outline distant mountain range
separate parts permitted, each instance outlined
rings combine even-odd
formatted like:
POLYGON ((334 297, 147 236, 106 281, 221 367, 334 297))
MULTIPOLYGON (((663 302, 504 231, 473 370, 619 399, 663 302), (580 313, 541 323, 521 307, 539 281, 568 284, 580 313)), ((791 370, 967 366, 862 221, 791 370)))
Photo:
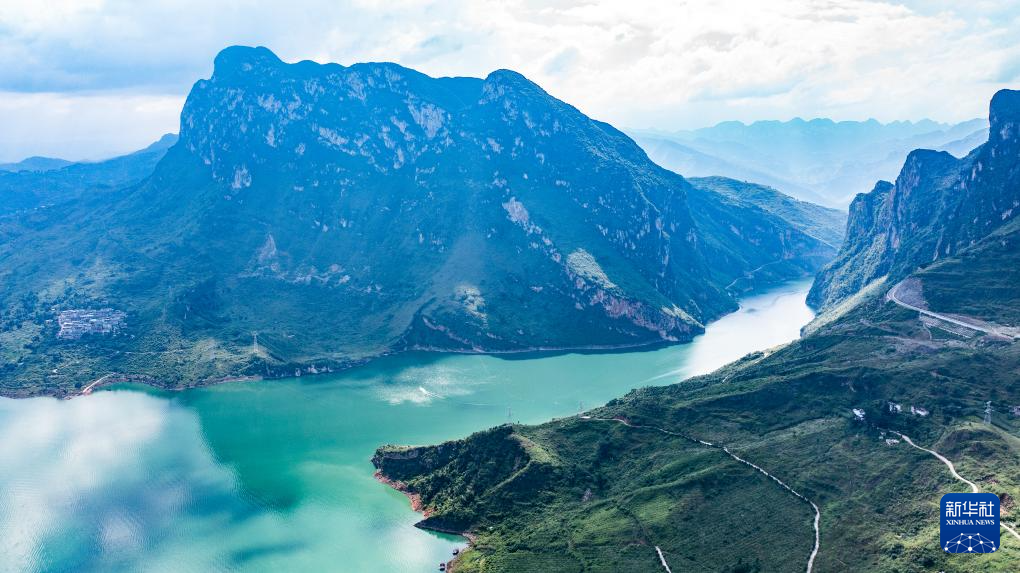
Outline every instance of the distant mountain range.
POLYGON ((875 180, 893 178, 909 151, 918 148, 945 150, 961 156, 987 138, 988 125, 985 120, 977 119, 956 124, 947 124, 926 120, 915 122, 903 121, 884 124, 874 120, 837 122, 827 119, 798 120, 788 121, 760 121, 749 124, 738 122, 724 122, 713 127, 671 133, 646 130, 628 131, 658 164, 689 176, 718 175, 765 184, 801 199, 835 207, 845 207, 856 194, 870 189, 875 180))
POLYGON ((57 158, 34 156, 15 163, 6 163, 0 164, 0 171, 8 171, 13 172, 30 171, 34 172, 45 171, 49 171, 70 165, 75 162, 57 158))
POLYGON ((174 387, 238 376, 278 376, 336 368, 398 350, 515 351, 542 348, 612 347, 689 340, 711 319, 736 308, 735 296, 744 290, 817 270, 835 254, 840 216, 794 202, 764 187, 742 196, 739 182, 695 185, 653 163, 631 139, 608 124, 592 120, 513 71, 499 70, 484 78, 433 78, 393 64, 285 64, 265 48, 233 47, 218 54, 212 78, 196 83, 182 111, 180 139, 171 146, 97 164, 79 164, 41 173, 10 173, 0 178, 0 194, 12 198, 0 228, 0 300, 9 347, 2 370, 4 393, 62 393, 111 371, 174 387), (105 308, 127 314, 113 335, 87 335, 79 340, 57 340, 54 317, 61 310, 105 308))
POLYGON ((175 134, 167 134, 144 149, 127 155, 96 162, 74 162, 49 158, 30 158, 15 164, 8 164, 9 169, 0 168, 0 216, 41 207, 54 205, 117 189, 140 182, 151 174, 156 165, 166 152, 178 140, 175 134))

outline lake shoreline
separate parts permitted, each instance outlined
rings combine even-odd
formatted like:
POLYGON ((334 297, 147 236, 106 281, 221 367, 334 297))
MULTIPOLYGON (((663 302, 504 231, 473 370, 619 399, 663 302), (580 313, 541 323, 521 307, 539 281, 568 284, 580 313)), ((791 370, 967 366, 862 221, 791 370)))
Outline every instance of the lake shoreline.
MULTIPOLYGON (((374 478, 381 483, 403 494, 409 499, 412 510, 427 519, 433 513, 423 505, 420 495, 409 490, 406 484, 398 480, 391 479, 383 474, 378 468, 373 474, 374 478)), ((465 551, 473 545, 477 537, 474 533, 463 531, 455 531, 423 525, 424 519, 413 525, 419 529, 463 537, 466 541, 466 546, 458 551, 451 560, 445 561, 447 573, 454 573, 458 562, 465 551)))
POLYGON ((404 494, 409 500, 412 510, 417 513, 421 513, 425 518, 429 517, 431 512, 423 505, 420 495, 409 490, 406 485, 401 481, 392 479, 384 475, 381 470, 376 470, 373 474, 374 479, 391 488, 404 494))
POLYGON ((364 366, 381 359, 416 352, 438 355, 475 355, 500 357, 511 360, 576 353, 581 354, 611 353, 625 351, 652 351, 667 347, 687 345, 705 334, 708 325, 740 311, 742 299, 771 291, 782 286, 796 283, 804 279, 793 279, 763 286, 741 294, 737 299, 738 306, 730 312, 714 317, 696 333, 683 340, 669 339, 652 339, 628 343, 597 345, 533 346, 508 349, 452 348, 429 346, 413 346, 392 348, 374 355, 333 362, 327 360, 315 363, 302 366, 296 364, 296 374, 260 374, 250 375, 236 374, 200 380, 180 385, 167 385, 146 374, 131 374, 119 372, 106 373, 78 388, 43 388, 36 392, 23 393, 8 393, 6 389, 0 390, 0 398, 23 399, 42 397, 69 399, 89 394, 101 387, 122 383, 137 383, 162 391, 175 392, 237 382, 253 382, 340 373, 364 366))
POLYGON ((341 373, 368 365, 381 359, 417 352, 432 355, 467 355, 490 356, 512 360, 521 360, 534 357, 553 356, 568 354, 595 354, 628 351, 639 352, 656 350, 667 347, 690 344, 700 333, 687 341, 658 340, 612 345, 588 345, 553 347, 539 346, 517 349, 494 350, 456 349, 418 346, 397 350, 387 351, 371 357, 330 364, 322 368, 316 368, 314 364, 308 366, 315 369, 303 371, 298 375, 267 376, 263 375, 233 375, 201 380, 190 384, 171 386, 160 383, 151 376, 143 374, 108 373, 86 384, 79 390, 68 392, 64 389, 48 389, 32 394, 12 394, 0 393, 0 397, 14 400, 47 397, 67 400, 92 394, 95 390, 111 385, 127 383, 141 384, 157 390, 172 392, 178 392, 230 383, 267 381, 310 376, 316 377, 341 373))
MULTIPOLYGON (((186 393, 170 392, 155 379, 96 369, 79 371, 84 383, 96 382, 94 400, 0 400, 0 424, 8 428, 13 455, 4 479, 18 487, 0 487, 0 504, 16 495, 34 496, 56 519, 39 527, 36 545, 11 547, 44 570, 108 564, 112 558, 147 564, 163 559, 167 570, 206 570, 243 556, 238 570, 329 569, 342 562, 351 570, 430 571, 443 562, 457 571, 474 567, 485 551, 487 533, 470 523, 440 519, 436 506, 430 513, 406 486, 426 496, 413 480, 406 485, 379 480, 368 460, 381 444, 441 443, 514 420, 529 424, 570 416, 618 397, 636 387, 665 385, 796 338, 800 327, 814 315, 803 303, 807 285, 784 286, 741 301, 741 310, 708 325, 706 333, 687 344, 629 344, 624 348, 534 348, 507 354, 404 347, 365 361, 366 366, 306 380, 216 377, 186 393), (94 550, 94 541, 108 526, 101 515, 146 514, 154 500, 166 499, 168 479, 194 492, 185 502, 168 506, 160 520, 141 524, 137 534, 146 544, 125 554, 94 550), (57 487, 72 487, 69 502, 46 494, 57 487), (50 420, 54 431, 40 437, 38 420, 50 420), (85 452, 72 467, 64 462, 68 452, 85 452), (260 384, 218 385, 257 380, 260 384), (78 478, 97 475, 94 484, 78 478)), ((287 369, 279 368, 250 374, 283 374, 287 369)), ((394 469, 385 475, 399 480, 402 474, 394 469)), ((326 374, 320 361, 312 369, 326 374)))

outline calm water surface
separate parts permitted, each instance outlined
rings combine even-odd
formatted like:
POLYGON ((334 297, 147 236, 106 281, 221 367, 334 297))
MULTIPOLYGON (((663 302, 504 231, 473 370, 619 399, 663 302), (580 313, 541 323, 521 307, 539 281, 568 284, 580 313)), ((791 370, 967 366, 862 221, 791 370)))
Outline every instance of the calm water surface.
POLYGON ((405 497, 374 480, 369 457, 381 443, 426 444, 458 437, 507 421, 540 422, 601 404, 635 387, 666 384, 710 371, 749 352, 792 340, 812 315, 804 302, 809 282, 797 282, 744 299, 740 310, 715 322, 694 343, 651 351, 505 358, 473 355, 404 354, 336 375, 228 385, 170 394, 131 388, 110 390, 68 401, 45 398, 0 401, 0 571, 329 571, 432 572, 464 540, 421 531, 405 497))

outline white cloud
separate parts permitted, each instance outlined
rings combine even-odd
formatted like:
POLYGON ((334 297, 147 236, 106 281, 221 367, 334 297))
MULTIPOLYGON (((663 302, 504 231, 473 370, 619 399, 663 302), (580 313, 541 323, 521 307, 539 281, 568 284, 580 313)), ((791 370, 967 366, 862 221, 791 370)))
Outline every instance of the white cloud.
MULTIPOLYGON (((213 55, 224 46, 237 43, 267 45, 286 60, 311 59, 349 64, 359 61, 394 61, 434 75, 484 75, 496 68, 514 68, 589 114, 621 125, 675 128, 702 125, 722 120, 824 116, 851 118, 959 120, 983 115, 991 93, 1011 82, 1020 83, 1020 39, 1017 34, 1020 12, 1015 3, 990 1, 962 4, 945 1, 812 0, 736 1, 629 0, 625 2, 456 0, 419 2, 307 0, 210 3, 198 0, 158 0, 142 4, 125 0, 65 1, 45 9, 31 0, 10 0, 0 5, 0 89, 21 92, 63 92, 66 98, 78 98, 80 90, 114 90, 182 97, 195 79, 209 75, 213 55)), ((28 142, 3 134, 3 150, 28 142)))
POLYGON ((161 134, 178 131, 180 111, 184 101, 184 95, 160 95, 113 92, 81 94, 69 93, 34 93, 0 92, 0 162, 16 161, 32 155, 54 156, 76 160, 100 159, 141 149, 156 140, 161 134))

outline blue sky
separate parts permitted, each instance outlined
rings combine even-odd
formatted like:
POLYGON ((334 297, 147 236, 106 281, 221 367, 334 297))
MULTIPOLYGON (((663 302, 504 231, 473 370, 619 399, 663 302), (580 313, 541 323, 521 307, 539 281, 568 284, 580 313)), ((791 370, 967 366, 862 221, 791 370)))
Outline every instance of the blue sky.
POLYGON ((590 115, 622 126, 676 129, 703 126, 724 120, 787 119, 794 116, 884 120, 931 118, 951 122, 985 115, 990 94, 1002 87, 1020 87, 1020 1, 941 1, 813 0, 727 1, 631 0, 612 2, 447 0, 443 1, 373 0, 206 1, 194 0, 1 0, 0 13, 0 162, 38 154, 91 159, 136 149, 176 128, 180 108, 194 80, 210 75, 214 54, 230 44, 266 45, 288 61, 309 59, 349 64, 360 61, 394 61, 433 75, 484 75, 496 68, 516 69, 590 115))

